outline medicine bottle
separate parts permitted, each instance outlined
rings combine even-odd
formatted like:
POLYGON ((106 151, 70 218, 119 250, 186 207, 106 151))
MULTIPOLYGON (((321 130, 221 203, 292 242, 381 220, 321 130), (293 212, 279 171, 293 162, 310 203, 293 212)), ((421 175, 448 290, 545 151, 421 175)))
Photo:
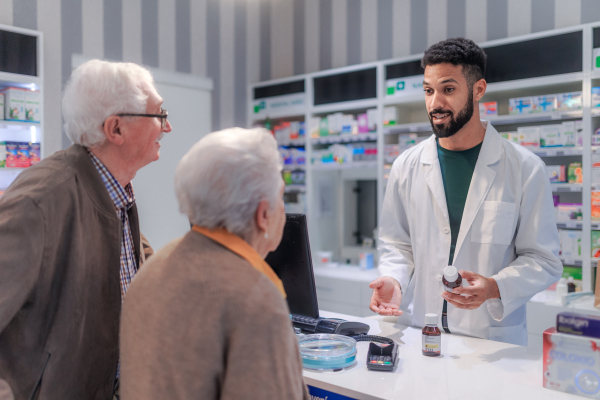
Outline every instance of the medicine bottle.
POLYGON ((439 356, 441 353, 441 330, 437 327, 438 319, 438 315, 434 313, 429 313, 425 315, 425 322, 426 326, 422 329, 422 351, 423 355, 428 356, 439 356))
POLYGON ((462 277, 454 266, 447 266, 444 270, 444 274, 442 280, 445 290, 452 293, 454 288, 460 287, 462 284, 462 277))
POLYGON ((569 276, 567 282, 567 291, 568 293, 572 293, 576 291, 576 286, 574 282, 574 278, 571 276, 569 276))

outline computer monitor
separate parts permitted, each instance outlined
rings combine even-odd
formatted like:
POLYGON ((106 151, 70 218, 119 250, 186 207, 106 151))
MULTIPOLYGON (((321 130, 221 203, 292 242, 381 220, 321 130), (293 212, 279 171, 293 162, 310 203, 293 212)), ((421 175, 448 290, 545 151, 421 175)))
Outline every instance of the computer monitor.
POLYGON ((286 222, 281 242, 277 249, 266 257, 266 261, 282 281, 287 296, 287 300, 290 311, 293 314, 315 318, 319 318, 319 313, 309 240, 305 214, 287 214, 286 222))

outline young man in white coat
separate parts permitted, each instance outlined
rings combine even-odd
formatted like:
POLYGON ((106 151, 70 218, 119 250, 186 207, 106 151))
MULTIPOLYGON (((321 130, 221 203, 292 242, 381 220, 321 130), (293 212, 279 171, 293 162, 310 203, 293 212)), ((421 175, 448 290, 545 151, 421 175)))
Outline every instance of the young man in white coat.
POLYGON ((526 303, 535 294, 545 289, 560 278, 563 268, 558 256, 559 240, 554 211, 551 188, 544 163, 529 150, 503 139, 490 123, 480 120, 478 101, 484 96, 487 85, 485 80, 486 54, 473 42, 463 37, 440 42, 430 47, 423 56, 425 102, 434 135, 420 144, 401 154, 392 167, 383 204, 380 227, 380 253, 379 278, 369 285, 374 289, 370 305, 371 310, 381 315, 398 316, 398 323, 420 327, 424 326, 426 313, 447 314, 439 323, 447 332, 523 345, 527 344, 526 303), (448 265, 454 265, 470 286, 455 289, 453 293, 445 292, 442 283, 443 270, 448 265))

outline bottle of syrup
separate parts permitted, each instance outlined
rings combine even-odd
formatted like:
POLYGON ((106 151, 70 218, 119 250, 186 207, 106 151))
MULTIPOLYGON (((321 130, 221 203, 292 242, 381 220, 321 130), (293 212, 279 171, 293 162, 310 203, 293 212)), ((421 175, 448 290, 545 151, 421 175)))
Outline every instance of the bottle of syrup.
POLYGON ((571 276, 569 276, 567 282, 567 292, 570 293, 576 292, 576 286, 574 282, 574 278, 571 276))
POLYGON ((452 293, 454 288, 460 287, 462 284, 462 278, 455 266, 447 266, 444 270, 444 274, 442 280, 445 290, 452 293))
POLYGON ((422 351, 423 355, 428 356, 439 356, 441 353, 441 332, 437 325, 438 321, 438 315, 434 313, 429 313, 425 315, 425 326, 422 331, 422 351))

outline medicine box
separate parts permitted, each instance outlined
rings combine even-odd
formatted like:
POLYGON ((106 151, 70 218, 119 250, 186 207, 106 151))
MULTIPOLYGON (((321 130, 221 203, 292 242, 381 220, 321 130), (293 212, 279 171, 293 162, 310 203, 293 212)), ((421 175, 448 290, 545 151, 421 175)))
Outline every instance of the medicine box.
POLYGON ((582 108, 582 92, 578 92, 562 93, 557 96, 557 111, 563 111, 578 110, 582 108))
POLYGON ((25 91, 25 119, 29 121, 40 122, 40 91, 31 91, 27 90, 29 91, 25 91))
POLYGON ((319 132, 321 137, 325 136, 329 136, 329 125, 328 118, 322 118, 319 123, 319 132))
POLYGON ((394 106, 387 106, 389 107, 384 107, 383 112, 384 116, 383 121, 384 126, 395 125, 397 120, 397 108, 394 106))
POLYGON ((361 133, 368 133, 369 131, 367 113, 362 113, 364 114, 360 114, 357 116, 358 124, 358 132, 361 133))
POLYGON ((600 191, 592 191, 591 194, 591 219, 594 221, 600 221, 600 191))
POLYGON ((598 393, 600 389, 600 339, 557 332, 556 328, 548 328, 543 335, 543 386, 548 389, 564 392, 590 398, 598 398, 598 393))
POLYGON ((411 133, 407 134, 400 134, 398 138, 398 141, 399 151, 402 152, 416 145, 417 138, 417 134, 415 133, 411 133))
POLYGON ((532 107, 532 113, 548 112, 557 111, 557 95, 545 95, 543 96, 537 96, 532 98, 533 102, 532 107))
POLYGON ((540 147, 562 147, 563 145, 562 137, 561 133, 563 130, 562 124, 554 124, 550 125, 544 125, 540 127, 540 147))
POLYGON ((17 152, 18 156, 17 161, 17 166, 20 168, 26 168, 30 166, 31 166, 30 157, 30 148, 29 143, 22 142, 18 142, 17 147, 17 152))
POLYGON ((577 141, 576 136, 575 122, 571 121, 567 121, 569 122, 564 122, 560 125, 561 129, 561 141, 563 146, 574 147, 577 141))
POLYGON ((379 118, 379 116, 378 109, 374 108, 375 109, 369 109, 367 110, 367 114, 368 126, 369 132, 375 132, 377 129, 377 122, 379 118))
POLYGON ((581 120, 576 120, 575 123, 575 146, 580 147, 584 146, 583 145, 583 121, 581 120))
POLYGON ((0 93, 0 120, 4 120, 5 119, 4 116, 5 115, 4 110, 4 94, 2 93, 0 93))
POLYGON ((592 102, 591 106, 594 107, 600 107, 600 87, 593 87, 592 90, 592 99, 591 97, 592 102))
POLYGON ((480 115, 483 116, 497 116, 498 114, 498 103, 496 102, 485 102, 483 103, 479 103, 479 107, 480 115))
POLYGON ((531 127, 519 127, 517 131, 517 143, 523 146, 528 147, 539 147, 540 139, 540 126, 533 126, 531 127))
POLYGON ((30 158, 30 164, 33 165, 38 163, 41 159, 41 148, 40 143, 31 143, 29 144, 30 148, 30 152, 29 150, 30 158))
POLYGON ((568 183, 582 183, 582 177, 583 179, 582 170, 582 164, 579 162, 574 162, 569 164, 567 171, 567 177, 568 183))
POLYGON ((532 112, 533 108, 533 99, 530 97, 525 97, 523 98, 513 98, 509 99, 509 114, 528 114, 532 112))
POLYGON ((577 258, 581 257, 581 248, 582 232, 577 230, 560 230, 561 253, 563 257, 570 257, 577 258))
POLYGON ((565 182, 566 178, 566 169, 564 165, 555 165, 553 166, 546 166, 547 171, 550 182, 555 183, 565 182))
POLYGON ((7 88, 2 91, 4 95, 4 113, 5 119, 18 120, 25 120, 25 90, 18 88, 7 88))
POLYGON ((592 180, 592 184, 600 184, 600 154, 592 153, 591 161, 592 165, 592 172, 591 176, 592 180))
POLYGON ((0 142, 0 168, 6 167, 6 143, 4 142, 0 142))
POLYGON ((556 207, 557 216, 557 220, 564 222, 564 221, 581 220, 582 218, 582 203, 559 203, 556 207))
POLYGON ((600 231, 596 230, 592 230, 591 233, 591 253, 592 257, 600 257, 600 231))
POLYGON ((556 326, 557 332, 568 334, 598 338, 600 339, 600 316, 585 315, 572 312, 561 312, 557 314, 557 319, 556 326))

